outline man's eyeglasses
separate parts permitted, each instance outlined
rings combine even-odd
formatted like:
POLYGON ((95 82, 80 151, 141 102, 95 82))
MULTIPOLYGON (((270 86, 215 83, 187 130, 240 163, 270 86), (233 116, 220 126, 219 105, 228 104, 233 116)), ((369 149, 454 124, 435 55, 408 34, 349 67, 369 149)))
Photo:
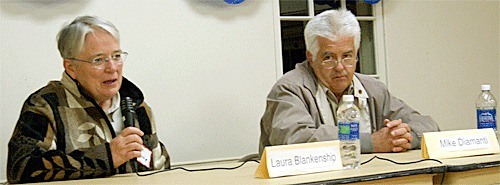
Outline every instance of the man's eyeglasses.
POLYGON ((90 61, 73 58, 69 58, 67 59, 77 61, 89 63, 93 65, 96 69, 102 69, 105 67, 105 63, 110 61, 109 57, 110 59, 118 65, 122 65, 123 63, 123 61, 125 61, 128 54, 128 52, 117 52, 119 53, 112 54, 111 57, 103 56, 101 56, 97 57, 90 61))
MULTIPOLYGON (((332 69, 338 66, 339 62, 338 60, 334 59, 332 58, 334 57, 328 57, 320 63, 327 69, 332 69)), ((347 57, 340 60, 340 62, 345 67, 353 67, 354 65, 358 60, 357 58, 351 57, 347 57)))

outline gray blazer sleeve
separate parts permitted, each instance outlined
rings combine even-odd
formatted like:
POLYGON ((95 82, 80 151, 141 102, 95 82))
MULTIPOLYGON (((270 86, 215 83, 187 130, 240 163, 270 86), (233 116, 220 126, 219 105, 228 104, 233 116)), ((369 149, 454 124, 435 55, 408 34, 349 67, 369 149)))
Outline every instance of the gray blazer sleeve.
POLYGON ((267 98, 267 105, 265 113, 261 120, 260 154, 262 154, 264 146, 290 144, 311 142, 320 141, 327 141, 336 139, 338 134, 338 129, 333 125, 327 125, 321 124, 321 120, 315 104, 315 100, 311 91, 300 86, 292 85, 284 83, 278 83, 273 88, 267 98))
POLYGON ((420 139, 424 132, 430 132, 439 131, 438 125, 430 116, 422 115, 418 112, 409 106, 403 101, 390 93, 386 85, 375 79, 366 75, 356 74, 362 83, 369 95, 370 99, 373 103, 375 108, 375 119, 371 119, 375 121, 376 131, 384 127, 384 119, 394 120, 398 119, 402 119, 402 121, 410 126, 414 139, 411 144, 413 149, 420 147, 420 139))

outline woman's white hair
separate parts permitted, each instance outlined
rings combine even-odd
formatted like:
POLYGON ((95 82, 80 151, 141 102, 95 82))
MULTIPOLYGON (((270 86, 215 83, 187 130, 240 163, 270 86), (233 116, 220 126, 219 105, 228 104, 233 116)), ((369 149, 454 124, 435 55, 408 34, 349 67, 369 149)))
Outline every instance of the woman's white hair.
POLYGON ((119 42, 120 38, 119 33, 116 27, 111 23, 98 17, 94 16, 81 16, 76 18, 73 22, 63 27, 57 36, 58 48, 62 58, 73 58, 82 52, 86 35, 89 33, 93 33, 96 29, 100 29, 104 30, 109 33, 119 42))
POLYGON ((356 51, 359 49, 360 45, 361 30, 358 22, 353 14, 349 11, 343 9, 339 10, 328 10, 321 13, 312 18, 307 24, 304 31, 304 35, 306 47, 306 50, 310 52, 314 61, 316 60, 316 55, 319 50, 319 45, 317 39, 318 36, 323 37, 329 39, 333 41, 337 40, 339 36, 350 36, 354 37, 354 46, 356 51))

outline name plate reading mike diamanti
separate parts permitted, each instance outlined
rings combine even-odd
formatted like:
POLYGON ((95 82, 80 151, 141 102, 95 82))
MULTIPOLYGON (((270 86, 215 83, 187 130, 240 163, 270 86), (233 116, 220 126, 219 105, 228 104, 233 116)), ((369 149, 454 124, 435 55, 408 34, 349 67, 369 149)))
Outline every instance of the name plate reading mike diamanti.
POLYGON ((441 159, 461 157, 477 155, 500 153, 498 141, 492 128, 488 129, 478 129, 462 130, 438 132, 433 132, 423 133, 421 144, 422 158, 429 159, 429 158, 436 159, 441 159))
POLYGON ((274 146, 269 146, 264 149, 259 165, 255 173, 255 177, 262 178, 270 178, 319 172, 335 170, 342 170, 342 165, 339 148, 339 140, 329 141, 309 143, 274 146))

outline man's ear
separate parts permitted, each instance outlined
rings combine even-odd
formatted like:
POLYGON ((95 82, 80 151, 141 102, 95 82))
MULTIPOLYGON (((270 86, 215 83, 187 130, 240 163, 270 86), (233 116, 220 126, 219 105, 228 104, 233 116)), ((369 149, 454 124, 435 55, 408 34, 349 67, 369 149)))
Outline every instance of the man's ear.
POLYGON ((306 57, 310 65, 312 65, 314 61, 313 62, 313 58, 312 55, 310 51, 306 51, 306 57))
POLYGON ((76 63, 68 59, 64 59, 63 64, 66 72, 68 73, 71 78, 76 79, 76 63))

